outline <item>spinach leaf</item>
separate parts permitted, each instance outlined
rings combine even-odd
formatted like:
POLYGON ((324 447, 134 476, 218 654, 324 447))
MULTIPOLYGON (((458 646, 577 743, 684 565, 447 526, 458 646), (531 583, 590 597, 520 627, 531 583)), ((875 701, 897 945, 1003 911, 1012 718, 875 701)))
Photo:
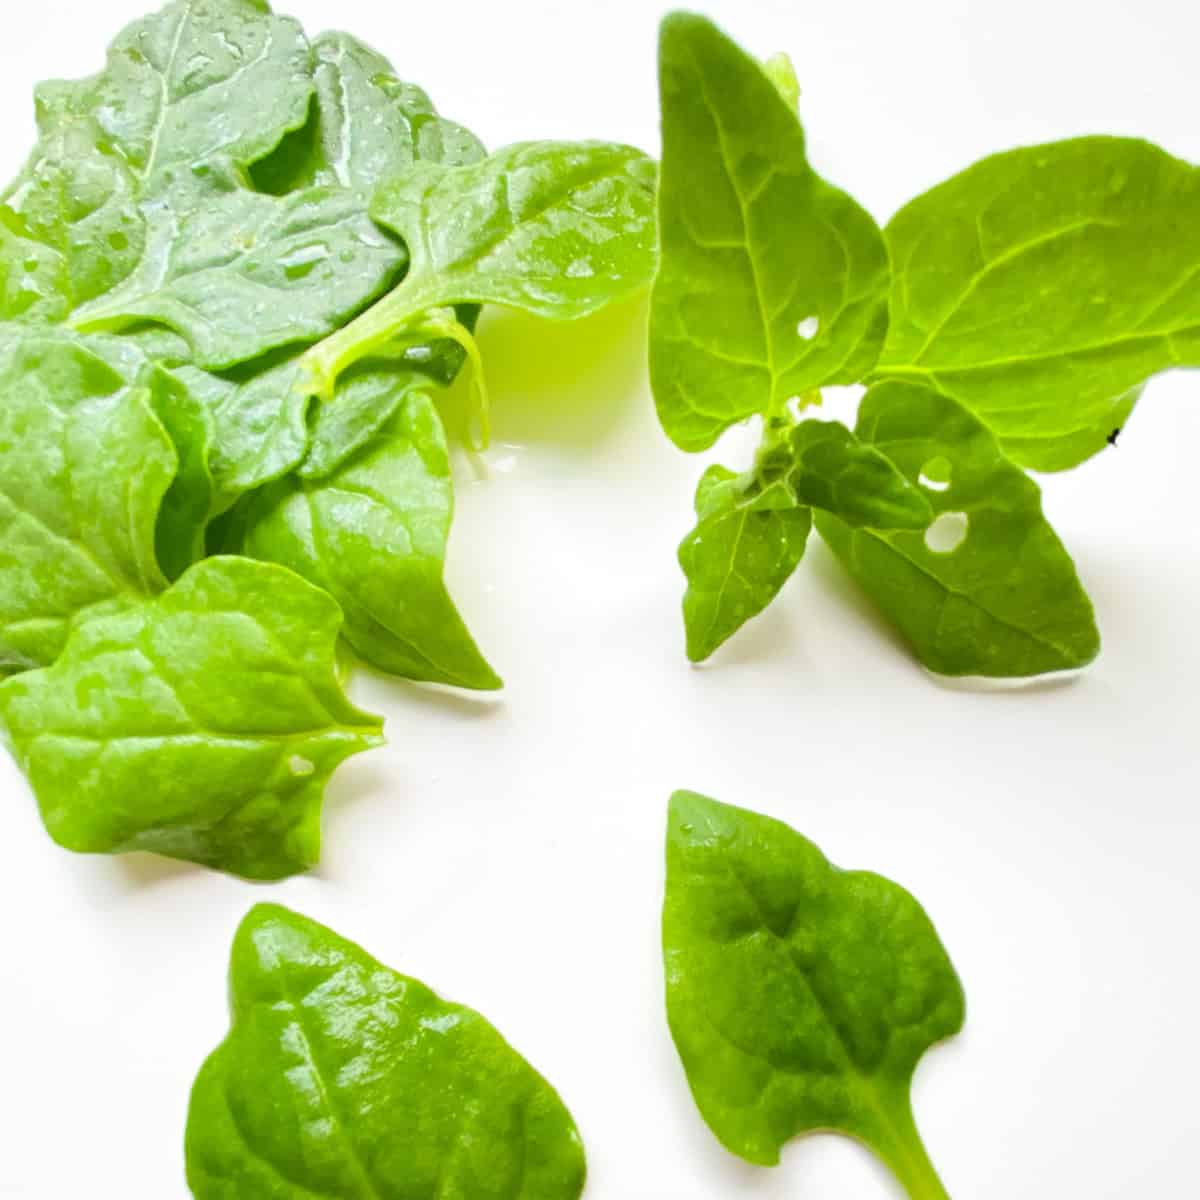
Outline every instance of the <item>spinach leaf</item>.
POLYGON ((812 843, 778 821, 688 792, 676 792, 670 804, 663 939, 669 1025, 696 1103, 715 1136, 733 1153, 764 1167, 777 1164, 783 1144, 805 1131, 834 1130, 854 1137, 875 1150, 915 1200, 945 1200, 946 1194, 919 1139, 908 1094, 915 1067, 929 1046, 960 1031, 965 1007, 961 985, 931 923, 917 901, 901 887, 875 874, 838 870, 812 843))
POLYGON ((340 189, 312 188, 280 198, 239 190, 214 199, 183 217, 165 208, 155 218, 169 224, 170 243, 157 272, 136 274, 128 286, 75 313, 71 324, 83 330, 118 329, 145 319, 164 323, 186 338, 197 366, 218 370, 253 360, 281 346, 312 343, 331 333, 389 286, 405 264, 404 249, 372 223, 355 193, 340 189))
POLYGON ((342 615, 331 597, 281 567, 237 558, 210 558, 192 567, 168 591, 123 611, 91 618, 77 627, 53 666, 20 674, 0 684, 0 713, 11 747, 33 786, 46 827, 58 844, 81 853, 149 850, 255 879, 275 879, 307 869, 318 860, 322 790, 329 775, 346 757, 380 743, 380 722, 349 704, 334 675, 334 647, 342 615))
MULTIPOLYGON (((497 689, 502 683, 484 660, 453 605, 443 579, 443 564, 454 505, 448 451, 440 417, 431 399, 421 391, 402 392, 404 372, 392 418, 368 443, 325 475, 292 476, 250 498, 238 521, 241 528, 240 552, 286 565, 332 594, 345 612, 344 638, 373 667, 409 678, 479 689, 497 689)), ((377 394, 378 382, 368 377, 369 395, 377 394)))
POLYGON ((171 191, 177 205, 181 187, 207 192, 237 184, 240 170, 269 154, 288 131, 301 127, 307 119, 313 91, 310 48, 297 21, 272 15, 264 0, 175 0, 160 11, 131 24, 113 41, 104 71, 89 79, 41 84, 36 95, 42 129, 70 116, 90 118, 136 176, 142 192, 152 196, 171 191))
POLYGON ((386 1195, 418 1200, 577 1200, 585 1183, 584 1152, 574 1123, 555 1091, 478 1012, 442 1000, 419 981, 396 973, 323 926, 283 907, 262 904, 251 910, 235 936, 230 969, 232 1020, 229 1035, 201 1068, 192 1092, 186 1134, 187 1178, 196 1200, 275 1200, 286 1195, 322 1200, 386 1195))
POLYGON ((454 168, 419 162, 409 174, 379 190, 370 209, 374 219, 403 239, 412 262, 400 286, 356 320, 314 348, 307 355, 316 394, 328 398, 338 375, 358 360, 396 345, 418 344, 433 336, 453 337, 474 351, 465 329, 442 311, 456 304, 497 303, 556 319, 578 319, 647 285, 654 267, 654 164, 638 150, 599 142, 534 142, 507 147, 478 163, 454 168))
POLYGON ((873 386, 859 408, 858 437, 883 451, 915 485, 924 476, 927 495, 938 518, 926 533, 852 528, 832 515, 818 515, 818 529, 847 569, 909 640, 922 663, 936 672, 953 675, 1023 676, 1082 667, 1096 656, 1100 647, 1091 604, 1078 579, 1073 562, 1042 513, 1038 486, 1006 458, 987 428, 954 400, 922 385, 893 381, 873 386), (949 545, 938 546, 939 523, 951 537, 949 545))
POLYGON ((326 33, 312 41, 317 106, 305 126, 288 135, 275 151, 250 169, 257 190, 278 194, 320 184, 371 191, 382 182, 405 174, 418 159, 457 166, 483 158, 486 151, 469 131, 437 115, 427 95, 421 89, 398 79, 387 59, 348 34, 326 33))
POLYGON ((0 326, 0 543, 0 671, 48 664, 58 655, 75 620, 97 605, 136 600, 167 586, 156 556, 156 520, 178 466, 175 450, 151 403, 151 389, 140 382, 144 362, 134 349, 106 339, 87 339, 54 331, 24 332, 0 326))
POLYGON ((1059 470, 1073 466, 1104 448, 1111 431, 1123 425, 1145 380, 1171 366, 1200 366, 1200 170, 1140 140, 1092 137, 1014 150, 984 160, 912 201, 888 224, 887 237, 895 268, 891 299, 892 324, 878 374, 929 383, 958 401, 987 424, 1011 459, 1035 470, 1059 470))
POLYGON ((906 479, 889 458, 858 438, 838 422, 808 420, 797 425, 790 433, 788 450, 791 462, 787 479, 798 501, 836 515, 847 524, 885 529, 924 529, 932 519, 932 509, 918 486, 906 479))
POLYGON ((871 217, 850 198, 821 179, 808 164, 803 130, 793 107, 759 65, 703 17, 676 12, 662 23, 659 64, 663 130, 663 156, 659 203, 661 261, 652 296, 650 363, 653 390, 663 430, 684 450, 708 448, 727 426, 758 413, 782 414, 788 401, 829 384, 856 382, 874 365, 885 335, 888 263, 882 236, 871 217))
POLYGON ((798 503, 786 481, 778 480, 764 487, 755 475, 741 476, 721 466, 713 466, 703 475, 696 494, 697 525, 680 546, 678 557, 689 584, 682 602, 689 660, 702 662, 747 621, 763 610, 788 580, 801 559, 812 524, 811 509, 798 503))

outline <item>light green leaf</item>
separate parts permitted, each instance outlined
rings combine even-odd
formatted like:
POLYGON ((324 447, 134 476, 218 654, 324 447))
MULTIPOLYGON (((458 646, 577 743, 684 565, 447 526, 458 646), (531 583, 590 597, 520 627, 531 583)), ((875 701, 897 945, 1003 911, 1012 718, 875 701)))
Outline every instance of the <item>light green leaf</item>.
MULTIPOLYGON (((443 566, 453 509, 453 491, 445 436, 435 405, 423 392, 411 390, 407 371, 392 380, 396 393, 393 417, 365 444, 324 476, 291 477, 252 496, 240 518, 240 552, 284 564, 327 590, 345 611, 344 637, 364 660, 379 669, 405 677, 477 689, 497 689, 502 683, 481 655, 454 606, 443 580, 443 566)), ((359 375, 356 385, 378 395, 381 378, 359 375)), ((331 407, 335 411, 345 399, 340 390, 331 407)))
POLYGON ((1039 487, 1005 457, 987 428, 952 399, 915 383, 887 382, 871 388, 860 407, 857 436, 885 453, 914 484, 926 477, 925 492, 938 518, 926 533, 853 529, 831 516, 819 515, 818 529, 847 569, 907 638, 925 667, 947 675, 1024 676, 1082 667, 1095 657, 1100 647, 1092 607, 1070 557, 1041 511, 1039 487), (939 534, 951 543, 937 550, 939 534), (953 537, 966 532, 954 549, 953 537))
POLYGON ((60 321, 69 313, 70 280, 61 254, 35 238, 21 217, 7 205, 0 205, 0 321, 38 324, 60 321))
POLYGON ((451 168, 419 163, 411 173, 380 190, 371 206, 372 217, 404 239, 413 263, 403 286, 409 296, 420 295, 419 309, 467 302, 503 304, 557 320, 583 317, 647 284, 653 270, 655 242, 653 205, 655 170, 653 162, 637 149, 600 142, 532 142, 508 146, 476 164, 451 168))
POLYGON ((178 377, 160 368, 154 368, 149 375, 150 405, 171 440, 177 463, 175 475, 163 497, 157 520, 155 539, 159 564, 168 579, 177 579, 190 565, 204 556, 206 527, 214 512, 215 488, 209 465, 209 456, 212 439, 211 416, 201 400, 189 391, 178 377))
POLYGON ((155 531, 159 508, 177 469, 176 451, 152 407, 150 389, 138 382, 144 364, 137 352, 111 340, 82 338, 53 331, 22 331, 10 326, 0 331, 0 583, 0 666, 6 669, 45 665, 55 659, 75 619, 95 605, 139 599, 166 586, 155 552, 155 531))
POLYGON ((1069 468, 1104 448, 1108 436, 1123 425, 1145 380, 1171 366, 1200 366, 1200 170, 1143 141, 1091 137, 1011 151, 984 160, 914 200, 893 219, 886 231, 895 269, 891 301, 892 325, 877 374, 927 382, 958 401, 988 425, 1008 456, 1037 471, 1069 468))
POLYGON ((913 1071, 929 1046, 960 1031, 965 1007, 961 985, 931 923, 917 901, 901 887, 872 873, 838 870, 812 843, 778 821, 685 791, 672 796, 668 825, 666 897, 662 916, 669 1025, 701 1115, 727 1149, 757 1165, 776 1165, 783 1146, 796 1135, 817 1130, 839 1131, 867 1144, 888 1164, 914 1200, 946 1200, 946 1193, 927 1157, 913 1121, 909 1093, 913 1071))
POLYGON ((810 420, 800 423, 791 431, 788 448, 792 462, 786 479, 799 502, 832 513, 850 525, 887 529, 924 529, 933 519, 932 509, 919 487, 904 477, 891 461, 872 446, 866 445, 839 422, 810 420))
POLYGON ((872 218, 850 198, 818 177, 809 164, 799 117, 760 65, 704 18, 677 12, 663 21, 659 63, 663 129, 663 158, 659 200, 661 263, 651 299, 650 376, 660 419, 667 434, 684 450, 708 448, 726 427, 756 413, 782 413, 788 401, 825 385, 858 381, 874 364, 885 336, 888 262, 882 237, 872 218))
POLYGON ((765 487, 753 475, 741 477, 721 466, 712 466, 703 475, 696 496, 697 525, 679 547, 679 562, 689 582, 683 605, 688 658, 695 663, 706 659, 729 637, 771 602, 796 568, 802 556, 812 524, 811 510, 799 505, 785 482, 779 480, 765 487))
POLYGON ((437 115, 427 95, 419 88, 398 79, 387 59, 348 34, 327 32, 313 41, 317 106, 306 126, 289 135, 271 156, 256 165, 252 173, 257 188, 277 194, 316 184, 335 185, 369 192, 384 181, 405 174, 417 159, 459 165, 485 157, 483 147, 469 132, 437 115))
POLYGON ((130 165, 146 194, 187 185, 201 186, 207 179, 236 180, 237 170, 267 155, 287 132, 305 124, 313 91, 310 48, 297 21, 271 15, 265 0, 180 0, 131 24, 112 42, 105 70, 90 79, 42 84, 38 90, 39 123, 44 132, 68 115, 90 117, 130 165))
POLYGON ((52 253, 65 307, 38 313, 45 320, 61 320, 70 309, 104 294, 125 279, 136 267, 146 248, 145 222, 137 203, 137 183, 125 160, 103 141, 101 131, 89 117, 67 117, 47 129, 21 177, 9 192, 6 202, 19 214, 27 235, 48 249, 33 254, 33 261, 52 253))
POLYGON ((442 1000, 419 981, 396 973, 323 926, 277 905, 258 905, 245 917, 234 941, 230 971, 231 1031, 201 1069, 191 1095, 186 1137, 188 1184, 197 1200, 363 1200, 386 1197, 419 1200, 578 1200, 585 1183, 584 1153, 573 1121, 552 1087, 476 1011, 442 1000))
POLYGON ((209 558, 193 567, 163 595, 116 614, 97 616, 78 625, 54 666, 18 675, 0 685, 0 713, 15 755, 30 780, 48 831, 58 844, 81 853, 148 850, 256 879, 275 879, 310 868, 319 858, 321 797, 327 777, 346 757, 380 743, 380 722, 348 703, 334 674, 334 648, 342 615, 330 597, 281 567, 235 558, 209 558))
POLYGON ((313 188, 281 198, 245 191, 231 192, 211 200, 176 224, 176 213, 159 209, 158 218, 167 224, 168 248, 159 267, 150 261, 125 287, 78 311, 71 322, 80 329, 117 329, 144 320, 161 321, 188 339, 196 365, 210 369, 227 368, 256 358, 276 348, 310 343, 326 337, 387 288, 405 266, 404 249, 369 220, 358 197, 344 189, 313 188))

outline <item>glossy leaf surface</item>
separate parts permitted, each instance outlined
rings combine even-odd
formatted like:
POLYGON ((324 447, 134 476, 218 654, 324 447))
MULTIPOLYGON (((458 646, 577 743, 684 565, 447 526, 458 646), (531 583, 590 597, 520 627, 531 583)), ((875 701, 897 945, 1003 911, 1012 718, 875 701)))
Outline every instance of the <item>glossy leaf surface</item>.
MULTIPOLYGON (((368 664, 405 677, 471 688, 496 689, 501 683, 479 652, 455 608, 443 580, 443 565, 453 508, 453 495, 446 439, 436 407, 422 391, 399 394, 392 418, 368 442, 325 475, 292 477, 253 496, 241 517, 240 552, 287 565, 329 592, 340 604, 347 618, 342 634, 368 664)), ((349 386, 363 386, 374 397, 380 381, 362 375, 349 386)), ((340 393, 333 408, 350 398, 340 393)))
POLYGON ((860 407, 857 436, 884 452, 915 485, 924 474, 926 495, 942 523, 956 522, 965 533, 957 547, 940 550, 929 546, 938 524, 923 533, 852 528, 833 517, 820 515, 817 527, 843 564, 904 635, 922 662, 933 671, 951 675, 1025 676, 1085 666, 1100 650, 1092 607, 1069 555, 1042 512, 1039 487, 1006 458, 985 426, 953 400, 919 384, 888 382, 871 388, 860 407))
POLYGON ((94 617, 78 626, 53 666, 19 675, 0 685, 0 712, 11 746, 31 783, 49 833, 65 848, 85 852, 148 850, 257 879, 275 879, 309 868, 319 857, 321 796, 328 776, 346 757, 380 743, 380 721, 349 704, 334 674, 334 646, 342 616, 330 597, 281 567, 235 558, 209 558, 193 567, 162 596, 113 614, 94 617))
POLYGON ((407 1200, 576 1200, 584 1189, 585 1167, 582 1145, 571 1117, 550 1085, 476 1011, 442 1000, 423 984, 393 971, 318 923, 276 905, 258 905, 245 918, 234 940, 230 974, 232 1019, 229 1035, 203 1066, 192 1091, 186 1138, 188 1182, 197 1200, 360 1200, 384 1196, 407 1200))
POLYGON ((891 300, 892 324, 878 372, 935 385, 985 422, 1014 461, 1040 471, 1070 468, 1103 448, 1111 432, 1122 427, 1145 380, 1172 366, 1200 366, 1200 170, 1145 142, 1131 139, 1091 137, 1015 150, 985 159, 909 203, 885 230, 895 269, 891 300))
POLYGON ((663 131, 663 158, 659 196, 661 261, 652 296, 650 362, 652 383, 662 428, 683 450, 708 448, 727 426, 757 413, 781 412, 788 401, 825 385, 856 382, 874 365, 885 335, 888 265, 882 235, 870 216, 849 197, 820 178, 808 163, 804 134, 795 111, 761 67, 705 18, 677 12, 663 21, 659 62, 663 131))
POLYGON ((106 339, 79 338, 51 331, 28 334, 0 328, 0 537, 0 667, 7 670, 50 664, 62 648, 73 622, 95 606, 143 598, 167 585, 156 556, 155 535, 159 510, 177 469, 173 445, 153 409, 151 389, 138 383, 145 364, 137 352, 106 339))
POLYGON ((814 1130, 833 1130, 855 1137, 874 1149, 904 1183, 914 1200, 945 1200, 945 1193, 925 1153, 910 1112, 909 1087, 917 1063, 931 1045, 958 1032, 964 1020, 963 990, 933 926, 914 897, 880 875, 835 868, 813 844, 779 821, 687 792, 674 794, 669 813, 663 935, 668 1019, 696 1103, 713 1132, 730 1151, 758 1165, 774 1165, 791 1137, 814 1130))

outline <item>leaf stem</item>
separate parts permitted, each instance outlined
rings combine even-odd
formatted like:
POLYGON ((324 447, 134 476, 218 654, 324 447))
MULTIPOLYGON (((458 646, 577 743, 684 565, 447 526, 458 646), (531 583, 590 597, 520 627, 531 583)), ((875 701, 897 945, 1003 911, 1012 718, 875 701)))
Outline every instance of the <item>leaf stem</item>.
POLYGON ((926 1150, 913 1117, 910 1099, 906 1093, 887 1106, 886 1123, 882 1124, 878 1136, 869 1143, 903 1186, 911 1200, 951 1200, 926 1150))

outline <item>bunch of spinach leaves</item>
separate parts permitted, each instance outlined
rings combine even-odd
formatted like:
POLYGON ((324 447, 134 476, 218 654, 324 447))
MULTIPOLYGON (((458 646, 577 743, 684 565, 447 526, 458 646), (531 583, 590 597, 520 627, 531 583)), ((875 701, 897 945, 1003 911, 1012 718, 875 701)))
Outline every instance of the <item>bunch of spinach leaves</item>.
POLYGON ((272 14, 264 0, 177 0, 119 34, 99 75, 37 89, 38 145, 0 201, 0 662, 0 715, 55 840, 81 851, 155 850, 253 877, 278 877, 310 866, 318 856, 321 789, 338 761, 378 741, 380 722, 347 704, 333 670, 337 634, 373 667, 407 678, 482 690, 501 686, 450 599, 442 574, 453 503, 447 439, 433 395, 471 358, 484 426, 487 409, 472 328, 480 303, 492 302, 563 320, 585 315, 647 283, 654 267, 654 164, 637 150, 604 143, 525 142, 488 155, 471 133, 444 118, 378 54, 342 33, 307 40, 296 21, 272 14))
POLYGON ((707 450, 730 424, 761 415, 763 441, 753 468, 739 474, 715 465, 703 475, 696 497, 697 525, 680 546, 688 655, 699 662, 768 605, 797 567, 814 523, 839 560, 907 638, 925 667, 949 675, 1024 676, 1083 667, 1100 649, 1093 611, 1070 557, 1043 514, 1038 486, 1025 472, 1073 468, 1104 448, 1126 420, 1150 376, 1173 366, 1200 366, 1200 170, 1141 140, 1091 137, 1016 150, 986 159, 909 203, 882 231, 859 204, 818 176, 808 162, 794 76, 782 57, 762 66, 701 16, 677 12, 662 25, 660 56, 663 151, 660 193, 661 262, 652 300, 650 365, 663 430, 685 451, 707 450), (826 386, 867 383, 855 430, 800 416, 826 386))

